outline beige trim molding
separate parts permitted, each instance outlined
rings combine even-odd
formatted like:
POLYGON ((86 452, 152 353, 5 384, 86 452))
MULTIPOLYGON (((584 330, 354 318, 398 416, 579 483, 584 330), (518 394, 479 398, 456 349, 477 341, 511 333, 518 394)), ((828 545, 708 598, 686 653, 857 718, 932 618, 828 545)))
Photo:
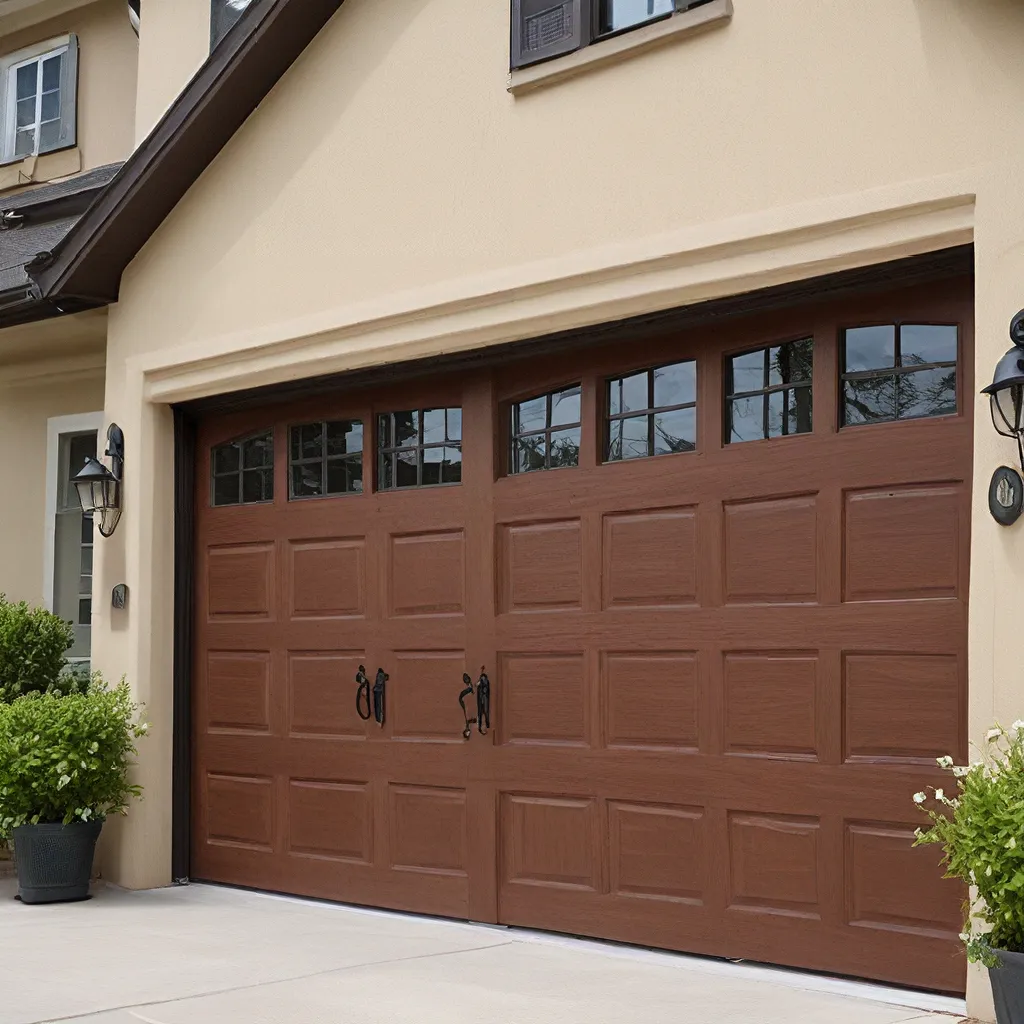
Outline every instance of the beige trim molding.
POLYGON ((509 75, 508 92, 518 96, 638 55, 654 48, 697 35, 711 28, 728 23, 733 14, 733 0, 712 0, 702 6, 675 14, 658 22, 598 41, 572 53, 531 67, 512 70, 509 75))
POLYGON ((105 374, 106 364, 105 351, 83 355, 60 356, 33 362, 17 363, 3 367, 0 371, 0 388, 35 387, 75 380, 102 378, 105 374))
POLYGON ((474 349, 600 323, 931 251, 973 241, 974 195, 960 177, 877 190, 781 209, 583 252, 334 309, 247 331, 207 339, 128 359, 128 370, 142 374, 145 398, 155 403, 171 403, 313 376, 474 349))

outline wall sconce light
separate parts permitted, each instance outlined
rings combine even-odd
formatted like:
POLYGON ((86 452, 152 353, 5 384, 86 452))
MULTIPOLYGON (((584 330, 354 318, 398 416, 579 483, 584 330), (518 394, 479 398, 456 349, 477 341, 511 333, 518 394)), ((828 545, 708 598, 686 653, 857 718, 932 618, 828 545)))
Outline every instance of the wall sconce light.
POLYGON ((110 469, 94 458, 87 458, 84 467, 73 479, 84 514, 98 514, 98 528, 103 537, 110 537, 114 532, 121 516, 121 485, 123 474, 124 452, 124 437, 121 429, 113 422, 108 429, 106 455, 112 460, 110 469))
MULTIPOLYGON (((1016 440, 1021 468, 1024 469, 1024 310, 1020 310, 1010 321, 1009 336, 1014 345, 997 363, 991 384, 982 390, 989 396, 991 419, 998 434, 1016 440)), ((993 474, 989 490, 989 507, 994 519, 1002 525, 1008 526, 1016 522, 1024 508, 1024 481, 1017 469, 1001 466, 993 474)))

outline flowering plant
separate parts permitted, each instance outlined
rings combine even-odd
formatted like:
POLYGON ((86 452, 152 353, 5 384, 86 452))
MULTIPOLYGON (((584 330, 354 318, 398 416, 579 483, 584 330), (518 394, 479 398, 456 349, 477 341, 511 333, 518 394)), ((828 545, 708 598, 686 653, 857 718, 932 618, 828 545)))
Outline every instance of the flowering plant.
POLYGON ((1024 721, 1017 721, 1007 730, 997 726, 988 732, 982 758, 966 766, 955 765, 949 756, 938 758, 938 765, 952 774, 956 790, 952 797, 941 788, 915 794, 913 800, 930 817, 931 827, 917 830, 916 845, 941 844, 947 877, 958 877, 976 889, 977 895, 965 904, 965 929, 961 935, 969 960, 993 968, 998 962, 992 949, 1024 953, 1024 721))

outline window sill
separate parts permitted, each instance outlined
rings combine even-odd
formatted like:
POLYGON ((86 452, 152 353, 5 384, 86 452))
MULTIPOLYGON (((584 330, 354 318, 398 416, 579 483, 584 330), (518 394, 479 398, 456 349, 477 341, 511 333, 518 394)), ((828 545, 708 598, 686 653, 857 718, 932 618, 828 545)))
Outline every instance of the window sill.
POLYGON ((646 51, 683 38, 687 38, 729 21, 733 12, 733 0, 712 0, 702 6, 676 14, 669 18, 591 44, 573 53, 534 66, 510 71, 508 91, 518 96, 632 57, 646 51))
POLYGON ((47 182, 79 173, 82 169, 82 155, 78 146, 65 149, 23 158, 0 165, 0 192, 29 185, 47 182))

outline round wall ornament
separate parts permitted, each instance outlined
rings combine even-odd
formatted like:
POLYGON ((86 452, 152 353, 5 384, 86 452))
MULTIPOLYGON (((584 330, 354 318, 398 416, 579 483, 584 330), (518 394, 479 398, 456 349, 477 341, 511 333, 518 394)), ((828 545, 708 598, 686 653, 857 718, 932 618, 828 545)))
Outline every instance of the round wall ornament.
POLYGON ((1024 481, 1019 473, 1013 468, 1002 466, 996 469, 992 477, 989 488, 989 508, 993 517, 1000 525, 1009 526, 1016 522, 1024 509, 1024 481))

